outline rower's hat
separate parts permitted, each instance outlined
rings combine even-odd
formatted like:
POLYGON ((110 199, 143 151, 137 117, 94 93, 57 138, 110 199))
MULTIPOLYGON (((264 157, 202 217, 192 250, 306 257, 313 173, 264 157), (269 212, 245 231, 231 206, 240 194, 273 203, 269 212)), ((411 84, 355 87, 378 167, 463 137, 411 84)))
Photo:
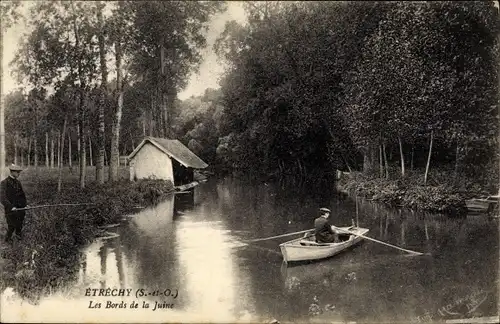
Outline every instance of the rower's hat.
POLYGON ((15 164, 11 164, 9 167, 10 170, 13 171, 23 171, 23 168, 20 166, 15 164))
POLYGON ((326 212, 331 213, 331 210, 327 208, 321 207, 323 208, 318 209, 322 212, 326 212))

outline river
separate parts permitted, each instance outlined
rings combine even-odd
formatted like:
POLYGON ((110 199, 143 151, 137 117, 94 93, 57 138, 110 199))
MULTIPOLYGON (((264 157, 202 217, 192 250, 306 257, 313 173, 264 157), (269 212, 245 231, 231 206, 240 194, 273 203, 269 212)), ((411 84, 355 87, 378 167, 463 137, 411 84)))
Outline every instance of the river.
POLYGON ((38 305, 22 304, 13 293, 2 296, 2 319, 6 321, 96 322, 242 322, 246 323, 279 321, 284 322, 424 322, 497 315, 498 297, 498 219, 472 215, 454 219, 443 216, 391 209, 329 190, 294 187, 285 189, 277 184, 249 182, 232 178, 212 179, 196 187, 193 194, 180 193, 169 197, 154 207, 146 208, 134 215, 125 215, 121 226, 107 230, 119 235, 115 238, 99 239, 85 248, 78 277, 73 286, 42 299, 38 305), (353 220, 363 227, 370 228, 369 237, 427 254, 422 256, 411 256, 398 250, 369 241, 365 241, 338 256, 318 262, 293 265, 283 264, 278 244, 295 236, 248 244, 244 240, 267 237, 311 228, 319 207, 329 207, 332 211, 331 222, 337 225, 350 225, 353 220), (119 292, 121 288, 123 296, 110 296, 119 292))

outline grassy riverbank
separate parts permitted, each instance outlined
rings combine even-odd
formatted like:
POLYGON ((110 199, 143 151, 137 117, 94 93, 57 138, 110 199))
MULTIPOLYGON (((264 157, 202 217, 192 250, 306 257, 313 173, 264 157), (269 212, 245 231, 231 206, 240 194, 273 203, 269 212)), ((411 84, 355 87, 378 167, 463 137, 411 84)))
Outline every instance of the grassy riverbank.
POLYGON ((458 183, 453 181, 453 175, 448 171, 445 170, 440 172, 435 171, 429 181, 427 185, 423 186, 423 172, 416 171, 407 173, 405 178, 392 178, 386 179, 378 177, 370 177, 358 172, 351 173, 348 175, 343 175, 337 183, 337 189, 341 191, 359 196, 392 206, 401 207, 418 210, 451 214, 460 214, 466 212, 465 200, 476 197, 490 195, 495 193, 499 190, 492 178, 490 183, 478 184, 478 182, 462 180, 458 183))
MULTIPOLYGON (((119 222, 124 214, 132 212, 139 206, 145 206, 153 204, 164 195, 173 191, 172 182, 158 181, 145 181, 131 182, 127 181, 127 169, 120 170, 120 180, 113 184, 96 185, 93 181, 93 169, 89 169, 88 184, 84 189, 79 188, 77 171, 64 170, 63 190, 57 194, 57 170, 41 168, 37 170, 27 170, 23 172, 21 178, 30 206, 50 204, 73 203, 92 203, 92 205, 55 207, 27 210, 22 241, 15 241, 12 247, 2 244, 2 258, 0 259, 2 270, 0 286, 2 292, 5 287, 14 287, 21 296, 33 300, 72 279, 78 272, 80 248, 97 237, 104 234, 103 225, 119 222)), ((0 240, 4 241, 6 229, 5 218, 2 214, 0 221, 0 240)))

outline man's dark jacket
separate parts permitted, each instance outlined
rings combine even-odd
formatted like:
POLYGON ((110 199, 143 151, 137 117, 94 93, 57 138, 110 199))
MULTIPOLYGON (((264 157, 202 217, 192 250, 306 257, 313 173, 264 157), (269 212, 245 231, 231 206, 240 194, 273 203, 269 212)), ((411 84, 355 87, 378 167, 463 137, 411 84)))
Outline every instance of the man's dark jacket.
POLYGON ((12 207, 21 208, 26 207, 26 197, 21 184, 20 181, 9 176, 0 183, 0 198, 5 210, 6 215, 12 212, 12 207))
POLYGON ((333 238, 332 236, 335 233, 328 222, 328 220, 323 217, 320 217, 316 218, 314 223, 315 227, 315 232, 316 240, 319 242, 332 242, 333 238))

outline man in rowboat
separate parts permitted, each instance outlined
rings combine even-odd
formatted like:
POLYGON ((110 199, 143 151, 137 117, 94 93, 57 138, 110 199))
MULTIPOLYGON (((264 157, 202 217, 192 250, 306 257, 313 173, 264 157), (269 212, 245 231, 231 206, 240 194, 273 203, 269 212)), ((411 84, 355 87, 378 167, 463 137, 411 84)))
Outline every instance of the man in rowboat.
POLYGON ((319 208, 320 216, 314 220, 315 230, 315 235, 317 243, 335 243, 339 242, 338 233, 334 230, 332 228, 328 221, 331 211, 327 208, 319 208))

